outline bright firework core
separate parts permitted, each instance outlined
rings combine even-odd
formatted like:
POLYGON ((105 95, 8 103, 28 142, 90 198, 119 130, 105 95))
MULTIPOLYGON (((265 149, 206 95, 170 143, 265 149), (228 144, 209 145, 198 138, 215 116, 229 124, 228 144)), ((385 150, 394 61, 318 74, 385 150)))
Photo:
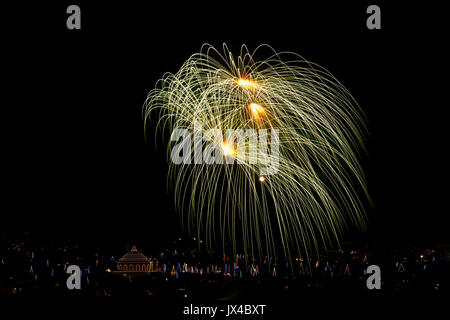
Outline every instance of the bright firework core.
POLYGON ((238 85, 245 88, 252 88, 256 86, 256 83, 249 80, 243 78, 239 78, 237 81, 238 85))
POLYGON ((260 105, 255 103, 251 103, 250 106, 249 106, 252 112, 254 117, 257 118, 259 117, 259 114, 264 113, 264 108, 260 105))
POLYGON ((224 142, 222 144, 222 149, 224 156, 234 156, 236 152, 235 151, 231 146, 224 142))

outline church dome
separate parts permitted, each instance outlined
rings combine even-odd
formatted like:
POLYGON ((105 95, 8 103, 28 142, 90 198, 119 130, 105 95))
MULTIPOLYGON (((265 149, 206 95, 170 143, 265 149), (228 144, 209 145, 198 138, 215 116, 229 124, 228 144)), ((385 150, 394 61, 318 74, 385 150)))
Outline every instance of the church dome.
POLYGON ((158 260, 153 260, 148 258, 134 247, 133 245, 132 249, 117 261, 117 270, 113 273, 123 274, 131 277, 132 276, 144 275, 148 274, 152 272, 158 271, 158 260))
POLYGON ((145 263, 150 263, 150 259, 149 259, 139 251, 137 250, 135 246, 133 246, 133 248, 127 253, 118 260, 118 263, 141 263, 147 264, 145 263))

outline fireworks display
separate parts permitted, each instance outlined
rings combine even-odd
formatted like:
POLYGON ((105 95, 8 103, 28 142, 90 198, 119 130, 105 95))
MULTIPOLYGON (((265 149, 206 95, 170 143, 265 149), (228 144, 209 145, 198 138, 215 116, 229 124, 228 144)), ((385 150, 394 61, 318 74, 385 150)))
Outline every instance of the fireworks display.
MULTIPOLYGON (((166 136, 176 130, 192 133, 192 139, 183 139, 174 150, 174 143, 167 143, 169 164, 168 180, 175 198, 176 209, 181 213, 183 224, 199 239, 204 239, 208 246, 217 241, 232 243, 235 250, 238 246, 254 257, 285 255, 306 255, 339 242, 340 237, 350 224, 361 228, 365 228, 366 216, 363 209, 365 201, 370 202, 360 160, 364 152, 365 118, 354 98, 330 72, 294 53, 288 52, 278 53, 268 45, 262 45, 252 52, 243 44, 238 56, 234 56, 225 44, 221 52, 210 45, 204 45, 199 53, 192 55, 175 74, 167 73, 150 92, 144 106, 144 119, 153 123, 166 136), (241 142, 224 133, 230 129, 245 134, 241 142), (183 161, 175 164, 170 158, 174 151, 183 151, 183 161), (219 130, 224 135, 215 134, 211 135, 211 130, 219 130), (209 154, 214 154, 212 162, 207 159, 209 154)), ((171 139, 179 143, 179 138, 172 135, 171 139)))

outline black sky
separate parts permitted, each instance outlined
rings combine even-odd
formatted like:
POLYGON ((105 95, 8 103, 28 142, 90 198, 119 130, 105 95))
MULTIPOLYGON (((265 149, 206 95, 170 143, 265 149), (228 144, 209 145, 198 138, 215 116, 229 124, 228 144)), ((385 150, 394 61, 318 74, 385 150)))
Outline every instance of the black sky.
POLYGON ((145 143, 141 111, 146 95, 165 71, 173 72, 205 42, 218 46, 225 42, 237 51, 243 42, 251 48, 265 42, 279 51, 293 51, 329 69, 350 91, 368 115, 371 136, 367 143, 369 156, 364 162, 375 207, 371 215, 368 238, 395 242, 449 241, 446 222, 447 208, 446 130, 444 113, 448 103, 442 98, 447 80, 442 80, 446 54, 443 47, 446 31, 439 28, 438 8, 395 7, 376 0, 382 11, 382 30, 368 31, 365 25, 367 2, 328 5, 324 3, 289 5, 277 2, 270 4, 223 4, 215 9, 211 3, 203 6, 141 4, 75 1, 82 9, 82 31, 68 31, 65 25, 67 3, 23 5, 10 10, 3 49, 7 80, 3 97, 2 136, 4 153, 1 230, 25 230, 58 236, 102 238, 135 237, 153 240, 175 237, 179 234, 179 225, 170 194, 166 192, 165 146, 160 143, 157 151, 152 141, 145 143))

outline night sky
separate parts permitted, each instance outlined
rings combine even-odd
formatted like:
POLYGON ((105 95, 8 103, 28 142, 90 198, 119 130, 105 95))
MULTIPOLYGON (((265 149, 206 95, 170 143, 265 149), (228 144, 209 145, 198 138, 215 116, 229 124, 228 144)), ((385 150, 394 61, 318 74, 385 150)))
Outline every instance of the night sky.
POLYGON ((370 219, 369 232, 363 235, 347 235, 380 241, 417 243, 450 240, 445 219, 448 214, 447 191, 446 119, 443 115, 449 104, 440 97, 449 90, 443 86, 449 81, 438 77, 444 70, 444 30, 437 25, 441 20, 433 16, 438 8, 392 7, 380 1, 333 5, 324 4, 288 6, 277 1, 272 4, 255 3, 196 7, 179 6, 171 2, 160 6, 122 3, 75 1, 82 9, 82 31, 66 30, 66 8, 71 2, 16 7, 8 12, 10 32, 5 35, 3 48, 6 80, 2 106, 3 185, 1 231, 28 231, 39 235, 80 239, 125 239, 143 238, 160 243, 179 236, 180 228, 170 191, 166 192, 166 146, 160 139, 156 150, 152 131, 144 141, 142 106, 147 94, 164 72, 176 72, 183 62, 206 42, 220 47, 225 41, 236 53, 244 42, 252 49, 265 42, 278 51, 293 51, 326 68, 340 80, 364 109, 369 120, 368 156, 363 162, 369 183, 369 190, 374 202, 374 209, 368 208, 370 219), (380 5, 382 13, 382 30, 366 29, 366 7, 373 2, 380 5))

